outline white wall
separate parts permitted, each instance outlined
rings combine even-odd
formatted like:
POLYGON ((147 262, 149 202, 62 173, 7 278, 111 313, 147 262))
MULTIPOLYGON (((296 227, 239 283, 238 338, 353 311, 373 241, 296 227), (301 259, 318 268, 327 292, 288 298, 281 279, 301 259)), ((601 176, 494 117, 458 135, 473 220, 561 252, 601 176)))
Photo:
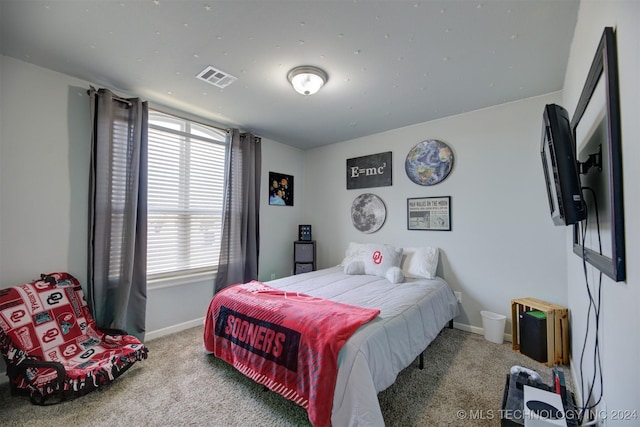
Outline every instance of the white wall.
POLYGON ((272 275, 276 278, 288 276, 293 273, 293 241, 298 239, 298 225, 303 224, 302 217, 303 205, 306 199, 303 192, 304 176, 303 151, 270 140, 262 139, 262 172, 260 218, 260 241, 259 280, 266 281, 271 280, 272 275), (268 204, 269 172, 283 173, 294 177, 294 206, 272 206, 268 204))
MULTIPOLYGON (((636 162, 640 157, 640 86, 637 79, 640 74, 639 41, 640 1, 582 1, 564 83, 563 102, 570 114, 574 111, 604 28, 609 25, 614 28, 617 37, 621 109, 625 224, 627 278, 625 282, 616 283, 604 276, 602 286, 602 300, 599 337, 602 365, 604 400, 611 416, 614 410, 636 411, 636 417, 625 420, 608 419, 608 426, 618 425, 633 426, 640 424, 640 370, 637 362, 640 351, 640 340, 637 335, 640 328, 640 278, 637 261, 640 257, 640 233, 638 219, 640 215, 640 198, 637 191, 639 176, 636 162)), ((568 290, 572 332, 572 372, 576 383, 580 383, 580 353, 587 325, 587 294, 581 259, 572 253, 570 246, 571 237, 567 231, 568 275, 568 290)), ((589 323, 590 333, 583 372, 585 387, 590 386, 593 373, 593 336, 594 326, 593 312, 589 323)), ((590 266, 588 276, 591 291, 596 294, 598 275, 590 266)), ((595 385, 595 397, 599 396, 600 387, 597 379, 595 385)))
POLYGON ((48 71, 1 55, 2 109, 0 175, 0 218, 0 288, 32 280, 42 273, 65 270, 77 277, 82 283, 86 283, 87 247, 87 207, 90 148, 90 131, 87 83, 61 74, 48 71))
POLYGON ((349 241, 389 243, 398 246, 434 245, 442 249, 442 264, 444 276, 454 289, 462 292, 462 315, 455 320, 460 328, 477 331, 482 325, 480 310, 485 309, 509 316, 506 331, 510 332, 510 301, 514 298, 531 296, 562 305, 567 304, 565 236, 564 230, 553 226, 550 218, 539 150, 542 114, 544 104, 560 101, 560 93, 510 103, 466 114, 377 134, 305 152, 305 193, 315 195, 305 201, 304 216, 314 228, 314 235, 318 243, 318 260, 320 268, 339 264, 349 241), (450 145, 455 154, 454 167, 448 178, 439 184, 430 187, 420 186, 410 181, 404 170, 405 155, 415 144, 427 139, 438 139, 450 145), (346 191, 346 159, 390 150, 393 157, 393 186, 346 191), (406 206, 408 197, 451 196, 452 231, 407 231, 406 206), (387 221, 377 233, 362 234, 351 223, 350 208, 354 199, 366 191, 380 196, 387 206, 387 221))

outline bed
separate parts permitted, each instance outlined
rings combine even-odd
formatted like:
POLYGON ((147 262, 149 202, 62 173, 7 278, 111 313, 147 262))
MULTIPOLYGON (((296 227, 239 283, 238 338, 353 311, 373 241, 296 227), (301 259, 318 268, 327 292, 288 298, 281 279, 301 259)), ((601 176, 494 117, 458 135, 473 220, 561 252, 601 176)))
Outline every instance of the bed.
MULTIPOLYGON (((365 274, 360 265, 360 253, 353 257, 359 266, 354 270, 348 267, 354 264, 354 259, 349 259, 349 249, 342 265, 266 282, 271 287, 290 293, 298 293, 363 308, 379 310, 379 314, 356 330, 341 348, 337 360, 337 373, 330 417, 332 426, 385 426, 377 397, 378 393, 393 384, 400 372, 414 361, 438 335, 441 330, 459 314, 457 301, 450 286, 441 278, 412 277, 403 266, 402 281, 391 283, 397 280, 388 278, 389 267, 384 265, 379 274, 365 274)), ((206 322, 210 322, 212 317, 208 313, 206 322)), ((205 349, 207 349, 207 335, 205 331, 205 349)), ((405 254, 405 264, 409 264, 405 254)))

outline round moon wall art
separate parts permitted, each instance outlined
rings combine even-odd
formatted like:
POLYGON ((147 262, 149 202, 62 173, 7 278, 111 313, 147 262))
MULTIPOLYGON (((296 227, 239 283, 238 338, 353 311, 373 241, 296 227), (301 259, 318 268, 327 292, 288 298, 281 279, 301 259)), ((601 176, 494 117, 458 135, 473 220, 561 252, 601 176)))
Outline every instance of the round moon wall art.
POLYGON ((351 209, 351 217, 353 225, 360 231, 366 233, 373 233, 379 230, 385 222, 386 216, 386 207, 383 201, 376 195, 370 193, 366 193, 357 197, 353 202, 351 209))
POLYGON ((454 156, 450 147, 445 143, 438 140, 426 140, 419 143, 412 148, 406 156, 405 165, 405 170, 409 178, 418 185, 429 186, 437 184, 444 180, 449 174, 453 166, 454 156))

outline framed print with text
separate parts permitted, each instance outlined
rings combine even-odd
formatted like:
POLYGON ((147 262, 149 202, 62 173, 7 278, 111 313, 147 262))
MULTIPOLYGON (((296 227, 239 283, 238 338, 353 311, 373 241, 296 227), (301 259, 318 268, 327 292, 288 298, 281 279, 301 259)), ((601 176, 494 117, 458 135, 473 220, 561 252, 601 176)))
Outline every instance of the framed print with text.
POLYGON ((451 230, 451 196, 445 196, 443 197, 433 197, 411 198, 407 198, 407 226, 408 230, 420 230, 447 231, 451 230))

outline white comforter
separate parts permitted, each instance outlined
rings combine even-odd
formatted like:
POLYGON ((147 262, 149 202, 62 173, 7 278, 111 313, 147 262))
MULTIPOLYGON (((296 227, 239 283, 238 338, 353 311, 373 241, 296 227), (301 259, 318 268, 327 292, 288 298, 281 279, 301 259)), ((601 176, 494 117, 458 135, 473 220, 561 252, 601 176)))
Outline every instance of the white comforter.
POLYGON ((336 427, 351 426, 385 426, 376 394, 393 384, 400 372, 414 361, 449 321, 459 314, 457 301, 451 289, 443 279, 408 279, 398 284, 392 284, 385 278, 368 275, 346 275, 340 266, 270 281, 268 285, 285 290, 297 292, 358 306, 381 309, 381 313, 377 318, 363 326, 347 341, 339 355, 339 366, 332 411, 332 425, 336 427))

